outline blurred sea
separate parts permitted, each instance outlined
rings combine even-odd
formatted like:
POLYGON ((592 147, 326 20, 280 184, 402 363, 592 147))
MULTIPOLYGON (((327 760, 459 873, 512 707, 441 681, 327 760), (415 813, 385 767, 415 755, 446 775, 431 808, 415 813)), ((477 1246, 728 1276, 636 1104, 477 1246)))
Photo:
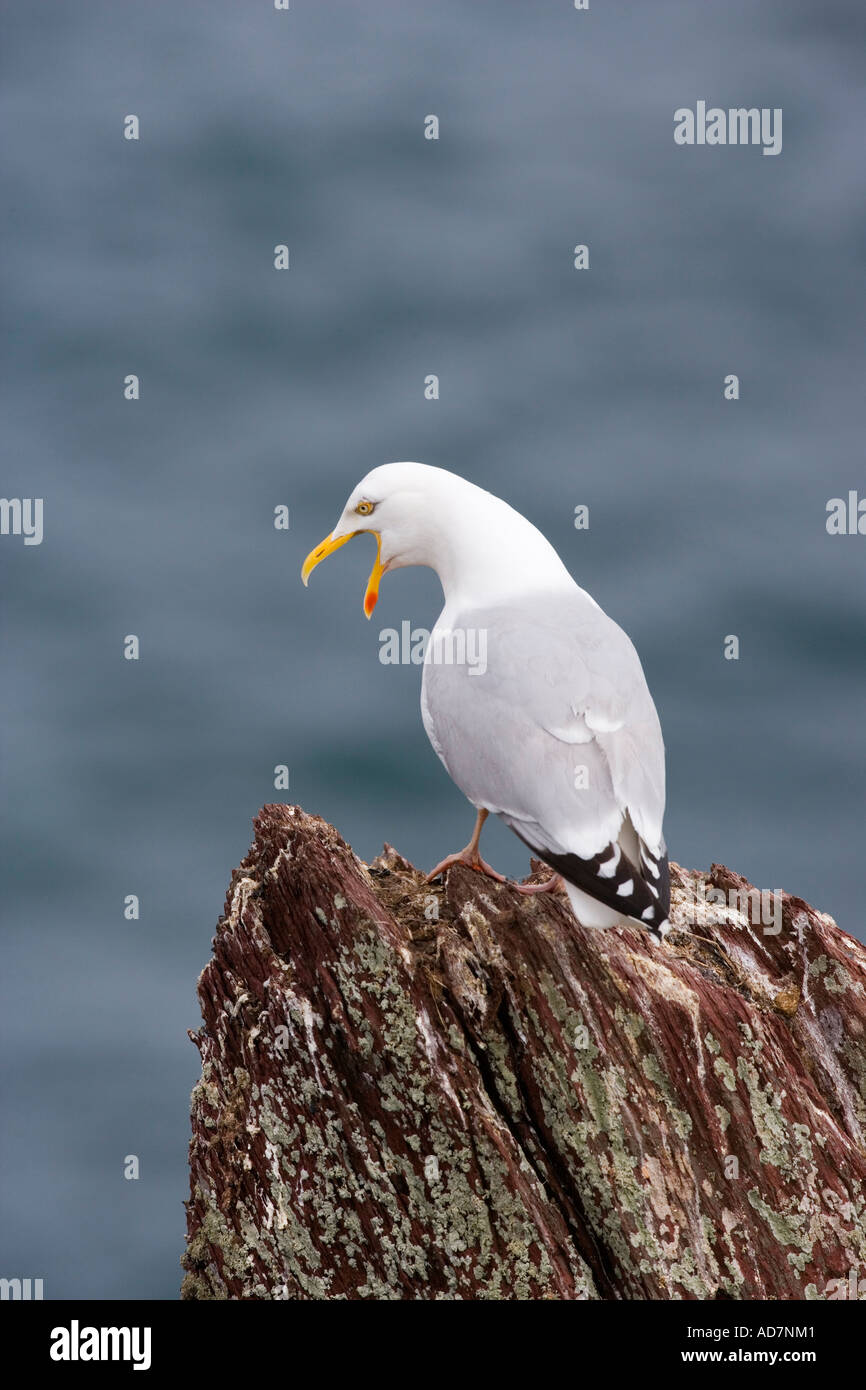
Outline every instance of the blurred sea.
MULTIPOLYGON (((376 463, 411 458, 453 469, 505 497, 550 536, 574 574, 635 640, 662 718, 668 753, 667 839, 672 857, 694 868, 722 860, 764 887, 798 892, 861 936, 866 538, 827 536, 825 503, 863 482, 864 7, 850 2, 600 3, 579 14, 565 0, 293 4, 286 14, 267 4, 20 1, 3 5, 4 496, 44 497, 46 534, 40 547, 1 538, 5 814, 2 1276, 43 1277, 46 1297, 176 1297, 183 1240, 189 1091, 197 1075, 195 991, 232 868, 246 851, 259 804, 288 798, 331 819, 364 858, 388 840, 422 866, 465 843, 473 817, 428 745, 418 712, 419 668, 380 665, 377 632, 407 619, 429 628, 439 609, 436 579, 424 570, 387 576, 372 625, 360 613, 373 542, 355 541, 300 587, 300 560, 333 525, 353 484, 376 463), (784 151, 674 146, 673 110, 697 102, 784 108, 784 151), (572 269, 574 244, 590 245, 590 270, 572 269), (273 270, 273 247, 290 245, 291 270, 273 270), (723 400, 723 377, 740 375, 741 400, 723 400), (290 766, 289 794, 274 792, 273 768, 290 766), (126 374, 140 375, 141 400, 123 400, 126 374), (122 659, 124 636, 139 635, 141 660, 122 659), (722 659, 725 635, 740 636, 740 661, 722 659), (139 142, 121 138, 127 113, 141 119, 139 142), (273 508, 290 506, 291 530, 274 531, 273 508), (124 920, 124 896, 140 895, 140 921, 124 920), (423 140, 424 116, 441 119, 439 142, 423 140), (140 1157, 140 1181, 123 1180, 127 1154, 140 1157), (573 529, 578 503, 590 506, 590 530, 573 529), (427 374, 440 376, 440 400, 424 400, 427 374)), ((525 849, 498 824, 485 830, 485 855, 506 872, 525 872, 525 849)))

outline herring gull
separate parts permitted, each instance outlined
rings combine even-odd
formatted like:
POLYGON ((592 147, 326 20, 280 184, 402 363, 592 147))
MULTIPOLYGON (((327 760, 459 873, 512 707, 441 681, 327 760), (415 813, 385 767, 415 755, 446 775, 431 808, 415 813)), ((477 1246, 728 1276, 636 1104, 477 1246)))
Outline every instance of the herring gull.
POLYGON ((480 831, 488 814, 498 815, 555 874, 540 890, 564 886, 577 918, 584 926, 607 927, 630 919, 660 938, 669 930, 669 871, 662 826, 665 797, 664 747, 657 713, 637 654, 628 636, 574 580, 542 532, 505 502, 452 472, 408 461, 374 468, 354 489, 333 532, 307 556, 301 573, 305 584, 318 563, 361 531, 377 537, 377 555, 364 597, 364 614, 372 616, 384 572, 414 564, 432 567, 442 583, 445 605, 430 636, 424 663, 421 704, 425 730, 445 769, 477 811, 475 830, 466 848, 439 863, 428 878, 459 862, 502 880, 479 854, 480 831))

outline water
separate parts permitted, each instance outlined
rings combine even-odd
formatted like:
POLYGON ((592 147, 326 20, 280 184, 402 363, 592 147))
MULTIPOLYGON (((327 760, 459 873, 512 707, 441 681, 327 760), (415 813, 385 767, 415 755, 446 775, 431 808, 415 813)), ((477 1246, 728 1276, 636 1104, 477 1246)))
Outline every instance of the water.
MULTIPOLYGON (((580 580, 635 639, 659 708, 668 750, 671 856, 695 868, 722 860, 764 887, 798 892, 862 936, 859 836, 863 808, 864 538, 826 535, 826 500, 863 485, 863 8, 850 4, 615 5, 406 3, 355 5, 121 4, 6 6, 2 260, 7 308, 5 495, 45 498, 45 541, 36 548, 4 536, 5 997, 2 1274, 45 1278, 45 1296, 176 1297, 183 1240, 189 1091, 197 1074, 195 989, 232 868, 247 850, 254 811, 274 799, 273 767, 290 766, 290 798, 331 819, 365 858, 389 840, 422 866, 465 843, 473 816, 430 750, 418 715, 419 668, 380 665, 377 631, 407 619, 429 628, 438 610, 436 579, 421 570, 386 576, 372 625, 360 613, 373 542, 354 541, 300 586, 301 558, 332 527, 353 484, 376 463, 411 457, 452 469, 504 496, 546 532, 580 580), (672 111, 697 100, 784 108, 784 151, 675 147, 672 111), (737 372, 742 399, 724 402, 722 379, 737 372), (291 270, 273 270, 273 246, 290 245, 291 270), (140 375, 141 400, 123 400, 123 377, 140 375), (590 245, 590 270, 571 268, 576 243, 590 245), (122 140, 126 114, 140 116, 141 140, 122 140), (125 635, 140 637, 140 661, 122 659, 125 635), (727 634, 740 636, 740 661, 722 659, 727 634), (140 921, 124 920, 124 897, 140 895, 140 921), (440 116, 440 141, 423 140, 423 119, 440 116), (271 525, 277 504, 292 510, 287 534, 271 525), (440 376, 440 401, 423 399, 427 374, 440 376), (140 1157, 140 1181, 123 1180, 127 1154, 140 1157), (590 506, 590 530, 573 529, 577 504, 590 506)), ((527 853, 502 826, 485 829, 485 855, 509 873, 525 872, 527 853)))

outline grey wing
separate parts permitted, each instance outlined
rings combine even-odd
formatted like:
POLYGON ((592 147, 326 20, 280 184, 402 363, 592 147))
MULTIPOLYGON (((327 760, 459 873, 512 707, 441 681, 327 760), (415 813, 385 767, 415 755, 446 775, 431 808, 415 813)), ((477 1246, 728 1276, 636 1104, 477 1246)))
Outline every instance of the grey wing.
POLYGON ((453 627, 474 632, 474 652, 484 652, 483 664, 435 662, 435 644, 432 640, 424 670, 422 712, 429 737, 449 773, 470 801, 499 815, 533 849, 572 883, 627 914, 648 920, 653 905, 667 906, 667 866, 662 829, 665 795, 664 748, 657 714, 636 651, 626 635, 577 585, 573 595, 538 595, 511 606, 463 613, 453 627))

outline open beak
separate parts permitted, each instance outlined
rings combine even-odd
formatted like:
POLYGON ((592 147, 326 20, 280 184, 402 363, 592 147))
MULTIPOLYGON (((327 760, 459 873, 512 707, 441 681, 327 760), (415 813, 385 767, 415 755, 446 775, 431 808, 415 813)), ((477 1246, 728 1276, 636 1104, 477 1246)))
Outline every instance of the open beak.
MULTIPOLYGON (((328 536, 307 556, 302 567, 301 575, 304 586, 308 584, 309 576, 318 564, 360 532, 356 531, 339 537, 328 536)), ((364 597, 364 613, 369 620, 376 605, 380 581, 386 567, 381 564, 381 537, 379 532, 371 532, 376 536, 377 544, 376 558, 370 575, 364 597)))

